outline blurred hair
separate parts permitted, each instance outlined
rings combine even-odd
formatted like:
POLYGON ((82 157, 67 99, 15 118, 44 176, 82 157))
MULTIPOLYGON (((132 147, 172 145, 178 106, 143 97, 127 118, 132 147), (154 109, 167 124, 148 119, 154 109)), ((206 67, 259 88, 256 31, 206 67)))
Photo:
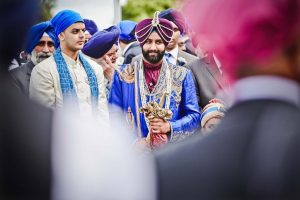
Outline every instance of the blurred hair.
POLYGON ((2 71, 7 71, 9 63, 17 53, 21 51, 24 40, 26 33, 31 25, 35 23, 40 12, 40 0, 0 0, 0 27, 1 25, 0 32, 0 55, 1 67, 2 71))
POLYGON ((248 67, 254 64, 259 64, 280 52, 286 51, 293 42, 299 29, 300 17, 299 0, 253 0, 249 1, 235 0, 192 0, 187 2, 184 8, 184 13, 190 21, 192 28, 195 32, 194 38, 196 43, 205 49, 212 51, 222 60, 223 67, 229 75, 233 78, 241 67, 246 66, 248 67))

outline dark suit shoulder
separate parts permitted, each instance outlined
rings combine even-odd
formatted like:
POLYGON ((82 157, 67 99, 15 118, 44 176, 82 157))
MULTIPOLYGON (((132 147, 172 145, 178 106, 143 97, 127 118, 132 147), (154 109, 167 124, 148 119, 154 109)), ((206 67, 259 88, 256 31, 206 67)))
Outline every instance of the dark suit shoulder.
POLYGON ((201 69, 201 70, 205 69, 205 67, 209 66, 199 58, 197 58, 195 59, 186 65, 188 69, 192 70, 192 71, 201 69))
POLYGON ((13 80, 15 84, 20 90, 21 92, 27 96, 28 96, 29 92, 29 84, 32 70, 34 67, 34 65, 31 61, 21 66, 10 71, 10 74, 13 79, 13 80))
POLYGON ((13 77, 14 78, 19 78, 31 73, 32 70, 34 66, 34 64, 30 61, 31 62, 27 62, 26 64, 19 66, 21 67, 15 68, 9 71, 10 73, 13 77))
POLYGON ((177 59, 181 59, 179 58, 181 57, 186 60, 187 63, 189 63, 199 58, 193 55, 188 53, 181 50, 179 50, 178 53, 177 59))
POLYGON ((221 122, 209 135, 203 137, 197 135, 179 144, 175 144, 155 153, 159 183, 159 199, 196 199, 200 198, 207 199, 239 199, 248 192, 251 196, 259 194, 255 188, 264 188, 268 184, 268 189, 275 188, 275 190, 264 191, 266 195, 272 195, 277 194, 279 188, 288 194, 293 190, 280 181, 284 180, 293 186, 294 175, 288 176, 290 169, 298 169, 291 172, 299 171, 299 163, 293 161, 293 156, 298 154, 297 147, 300 139, 299 110, 296 106, 286 102, 278 100, 254 100, 238 103, 228 110, 221 122), (297 165, 289 165, 287 165, 292 163, 297 165))

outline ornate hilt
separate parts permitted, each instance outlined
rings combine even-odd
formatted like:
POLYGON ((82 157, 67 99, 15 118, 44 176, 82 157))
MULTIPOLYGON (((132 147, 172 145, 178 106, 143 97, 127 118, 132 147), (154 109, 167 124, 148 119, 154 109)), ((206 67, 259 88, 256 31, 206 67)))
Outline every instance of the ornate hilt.
POLYGON ((160 100, 159 105, 158 103, 154 101, 146 103, 148 104, 146 105, 141 108, 140 107, 140 112, 145 114, 145 115, 148 119, 157 118, 161 118, 165 120, 173 118, 172 117, 172 111, 168 109, 162 108, 164 102, 168 93, 164 93, 163 97, 160 100))
MULTIPOLYGON (((164 108, 162 108, 168 93, 164 93, 163 97, 160 100, 159 104, 156 102, 155 101, 149 102, 144 106, 141 109, 140 107, 140 112, 145 114, 146 117, 149 121, 154 118, 160 118, 166 120, 171 119, 172 117, 172 111, 168 109, 164 108)), ((147 136, 146 141, 148 144, 152 144, 149 142, 151 141, 150 137, 151 137, 150 131, 147 136)))

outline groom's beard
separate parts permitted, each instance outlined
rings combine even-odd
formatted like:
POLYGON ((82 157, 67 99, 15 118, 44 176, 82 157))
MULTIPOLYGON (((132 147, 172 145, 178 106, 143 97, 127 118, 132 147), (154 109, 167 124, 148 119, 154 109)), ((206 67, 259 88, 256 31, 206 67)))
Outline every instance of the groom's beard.
POLYGON ((152 51, 154 50, 144 51, 142 48, 142 53, 145 60, 152 64, 156 64, 160 62, 163 58, 165 51, 152 51), (150 57, 150 53, 156 53, 156 55, 151 55, 150 57))

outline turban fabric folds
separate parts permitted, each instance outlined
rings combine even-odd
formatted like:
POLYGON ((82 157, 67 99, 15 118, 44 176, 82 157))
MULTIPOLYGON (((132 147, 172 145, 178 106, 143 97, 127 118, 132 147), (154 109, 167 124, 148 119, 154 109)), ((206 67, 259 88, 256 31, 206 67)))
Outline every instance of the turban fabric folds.
POLYGON ((168 20, 174 23, 178 27, 181 34, 185 33, 185 20, 182 14, 178 11, 171 8, 168 9, 163 11, 159 13, 159 18, 167 19, 168 20))
POLYGON ((84 23, 84 21, 80 14, 72 10, 62 10, 54 16, 51 20, 51 22, 55 30, 55 32, 57 36, 66 29, 73 24, 77 22, 81 22, 84 23))
POLYGON ((89 19, 84 19, 85 27, 86 29, 89 33, 91 35, 95 34, 98 30, 98 28, 96 24, 93 20, 89 19))
POLYGON ((84 46, 82 50, 82 52, 88 56, 96 59, 100 58, 106 54, 118 40, 119 36, 119 30, 116 26, 112 26, 107 29, 105 29, 94 34, 91 38, 84 46))
POLYGON ((57 48, 58 44, 58 41, 54 31, 54 29, 51 24, 50 21, 45 21, 47 22, 42 22, 31 27, 27 35, 25 47, 25 51, 28 53, 31 53, 42 37, 44 33, 47 33, 54 43, 57 48))
POLYGON ((138 23, 135 30, 135 34, 138 41, 141 45, 142 47, 152 32, 155 31, 157 32, 163 41, 166 46, 167 46, 171 39, 173 34, 172 26, 171 22, 165 19, 162 19, 158 18, 158 16, 159 12, 156 12, 153 19, 147 18, 149 19, 145 19, 138 23))
POLYGON ((225 112, 226 111, 225 106, 222 101, 221 101, 217 99, 212 99, 209 104, 206 105, 203 109, 203 111, 201 115, 201 127, 204 127, 207 121, 212 118, 217 117, 222 118, 224 116, 225 112))
POLYGON ((134 30, 137 24, 138 23, 129 20, 125 20, 120 22, 119 21, 118 25, 117 25, 120 31, 120 34, 119 39, 126 42, 130 42, 136 39, 134 34, 134 30))

